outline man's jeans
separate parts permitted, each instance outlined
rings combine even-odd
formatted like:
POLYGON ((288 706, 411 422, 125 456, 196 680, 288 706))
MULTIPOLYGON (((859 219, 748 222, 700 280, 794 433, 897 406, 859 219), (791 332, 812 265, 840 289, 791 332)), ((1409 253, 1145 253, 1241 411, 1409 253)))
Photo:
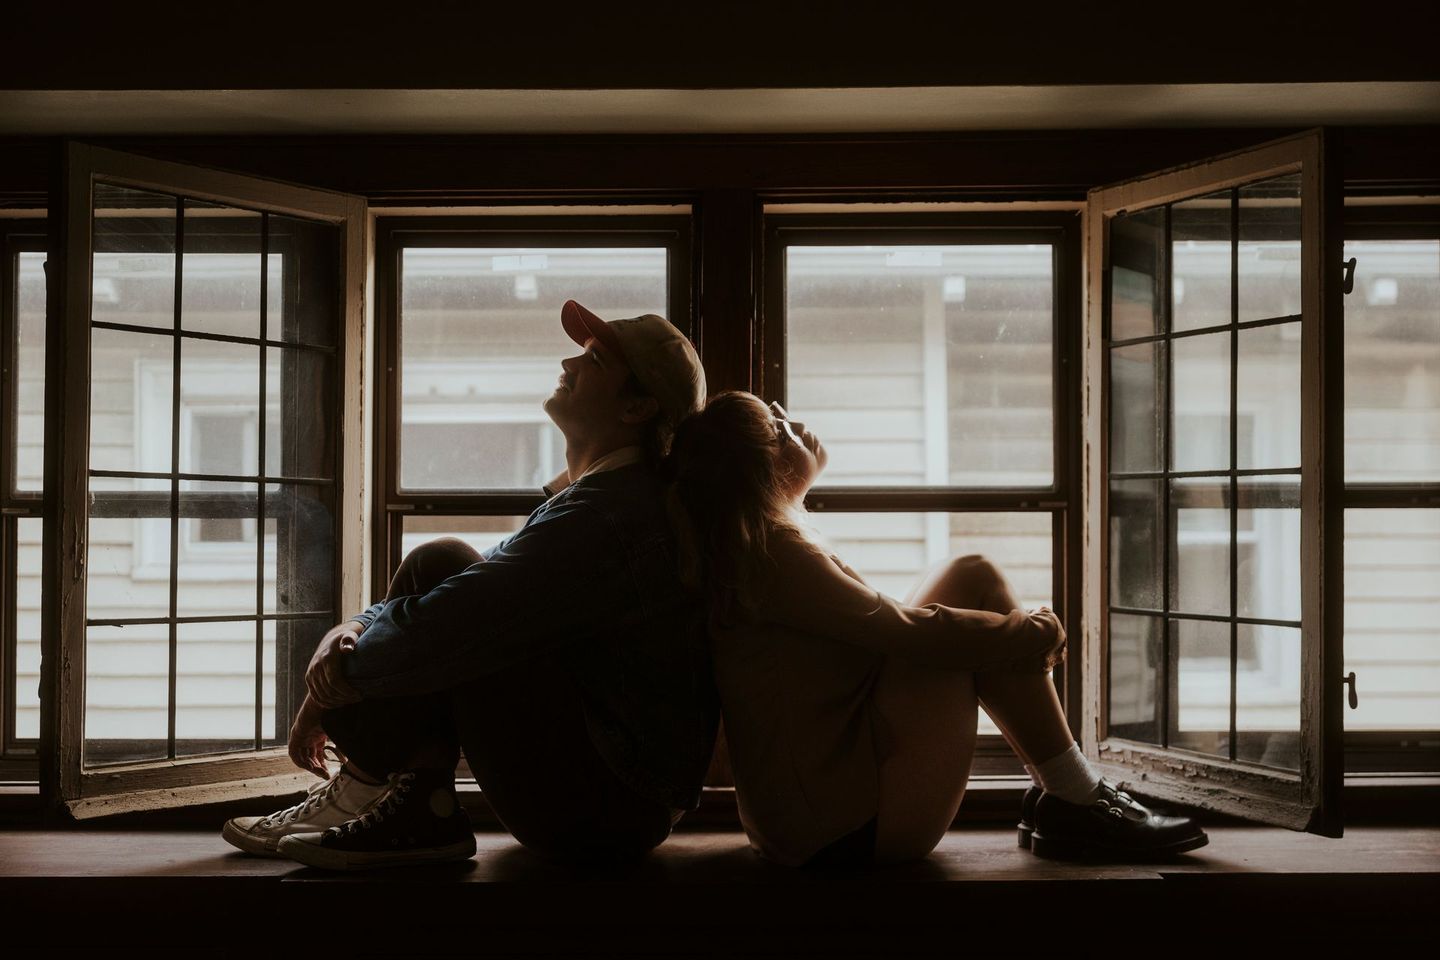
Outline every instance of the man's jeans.
MULTIPOLYGON (((556 860, 602 861, 638 857, 666 840, 675 818, 668 806, 637 796, 615 776, 593 745, 587 732, 581 694, 561 653, 525 662, 438 693, 362 701, 324 713, 323 727, 340 750, 363 771, 375 777, 410 768, 417 749, 446 758, 443 764, 453 769, 462 747, 473 775, 497 817, 524 846, 541 855, 556 860)), ((483 559, 475 550, 456 538, 443 538, 418 547, 405 558, 391 583, 387 599, 425 594, 444 580, 483 559)))

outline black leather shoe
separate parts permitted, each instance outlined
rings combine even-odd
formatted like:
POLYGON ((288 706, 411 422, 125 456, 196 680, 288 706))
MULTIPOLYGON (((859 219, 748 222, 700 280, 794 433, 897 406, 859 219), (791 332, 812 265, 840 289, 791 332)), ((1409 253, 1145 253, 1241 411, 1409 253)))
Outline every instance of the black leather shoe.
POLYGON ((1031 848, 1038 856, 1062 859, 1094 858, 1099 859, 1140 860, 1166 857, 1201 847, 1209 843, 1206 833, 1190 818, 1162 815, 1152 811, 1107 781, 1102 780, 1099 797, 1088 805, 1072 804, 1045 792, 1036 803, 1031 848))
POLYGON ((1017 825, 1018 841, 1018 846, 1023 849, 1030 849, 1032 844, 1031 838, 1034 830, 1034 819, 1036 803, 1043 792, 1039 786, 1032 784, 1026 791, 1022 799, 1022 805, 1020 821, 1017 825))

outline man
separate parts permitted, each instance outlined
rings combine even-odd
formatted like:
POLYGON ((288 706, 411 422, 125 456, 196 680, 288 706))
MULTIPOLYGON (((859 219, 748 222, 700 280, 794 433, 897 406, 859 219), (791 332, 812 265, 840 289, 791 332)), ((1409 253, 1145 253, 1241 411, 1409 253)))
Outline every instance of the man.
POLYGON ((695 806, 714 742, 719 713, 704 635, 704 610, 680 586, 657 467, 679 422, 703 404, 704 374, 694 350, 679 331, 657 315, 607 322, 570 300, 561 311, 562 328, 585 350, 563 362, 559 383, 543 406, 565 437, 567 470, 520 530, 481 556, 459 540, 443 539, 415 549, 401 565, 385 601, 330 631, 320 642, 306 675, 308 694, 289 737, 295 763, 326 778, 322 752, 328 735, 347 759, 341 771, 295 806, 266 817, 237 818, 225 824, 224 837, 243 849, 336 869, 469 858, 475 851, 473 831, 454 794, 453 773, 460 749, 497 816, 522 844, 551 859, 596 861, 637 857, 662 842, 682 812, 695 806))

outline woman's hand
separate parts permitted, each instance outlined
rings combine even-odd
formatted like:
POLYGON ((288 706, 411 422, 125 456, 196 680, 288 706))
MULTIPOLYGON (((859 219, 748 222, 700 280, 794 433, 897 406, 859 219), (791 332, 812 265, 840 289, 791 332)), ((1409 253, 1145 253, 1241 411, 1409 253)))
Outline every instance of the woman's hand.
POLYGON ((290 730, 288 744, 288 755, 297 766, 327 780, 330 775, 324 763, 324 749, 328 738, 320 722, 321 709, 307 696, 290 730))
POLYGON ((342 666, 342 658, 354 650, 363 626, 354 620, 335 626, 322 638, 313 655, 305 675, 308 697, 319 709, 330 709, 363 699, 344 677, 342 666))
POLYGON ((1042 607, 1027 614, 1028 624, 1024 646, 1030 651, 1018 657, 1001 668, 1007 672, 1049 672, 1066 659, 1067 637, 1063 626, 1056 614, 1047 607, 1042 607))

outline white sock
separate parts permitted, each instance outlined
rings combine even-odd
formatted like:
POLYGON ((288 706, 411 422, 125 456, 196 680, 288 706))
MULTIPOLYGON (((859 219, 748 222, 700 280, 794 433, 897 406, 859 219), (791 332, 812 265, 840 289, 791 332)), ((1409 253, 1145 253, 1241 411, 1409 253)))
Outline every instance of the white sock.
POLYGON ((1033 775, 1045 791, 1073 804, 1089 804, 1099 796, 1100 777, 1081 752, 1077 744, 1073 742, 1069 750, 1037 765, 1033 775))

